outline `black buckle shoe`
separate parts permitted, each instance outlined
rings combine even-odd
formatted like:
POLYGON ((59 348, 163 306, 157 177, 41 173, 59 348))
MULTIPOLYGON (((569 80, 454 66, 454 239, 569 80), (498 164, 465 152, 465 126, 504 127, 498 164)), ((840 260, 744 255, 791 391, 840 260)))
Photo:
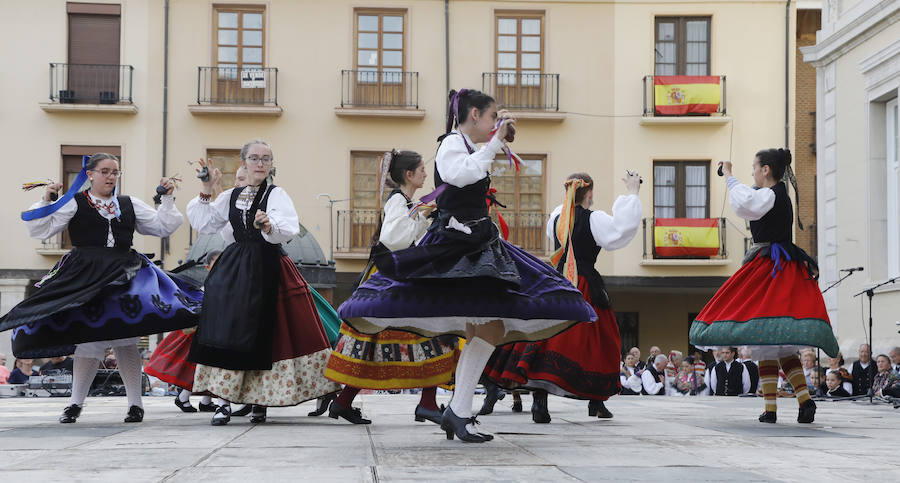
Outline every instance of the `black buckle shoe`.
POLYGON ((531 410, 532 414, 532 418, 535 423, 543 424, 547 424, 551 422, 551 417, 549 413, 547 401, 547 393, 543 391, 534 391, 533 396, 533 401, 531 410))
POLYGON ((333 401, 329 407, 329 417, 333 419, 343 418, 345 420, 354 424, 371 424, 371 420, 362 417, 360 408, 345 408, 335 401, 333 401))
POLYGON ((222 426, 226 425, 230 422, 231 416, 231 409, 229 404, 225 404, 217 407, 214 415, 211 420, 211 426, 222 426), (224 415, 221 417, 215 417, 219 415, 224 415))
POLYGON ((77 419, 80 415, 83 407, 73 404, 66 407, 63 412, 59 419, 59 422, 64 424, 69 423, 75 423, 77 419))
POLYGON ((179 397, 180 396, 175 396, 174 402, 177 407, 183 412, 188 413, 192 413, 197 412, 197 409, 190 404, 190 401, 186 401, 182 402, 179 397))
POLYGON ((777 415, 775 411, 764 411, 759 417, 759 422, 775 424, 777 420, 777 415))
POLYGON ((241 408, 235 411, 231 411, 231 416, 236 417, 241 417, 246 416, 252 412, 253 406, 252 404, 243 404, 241 408))
POLYGON ((607 409, 603 401, 597 401, 597 412, 596 414, 598 418, 607 419, 612 418, 613 414, 607 409))
POLYGON ((427 420, 439 425, 441 424, 442 413, 444 409, 443 404, 439 410, 433 410, 425 408, 418 404, 414 412, 414 417, 415 421, 419 422, 423 422, 427 420))
POLYGON ((599 404, 600 401, 594 400, 590 400, 588 406, 588 411, 589 417, 597 417, 598 412, 599 404))
POLYGON ((487 415, 493 413, 495 404, 498 400, 502 400, 505 396, 505 392, 497 385, 492 382, 484 382, 484 386, 486 390, 486 396, 482 408, 479 410, 478 415, 487 415))
POLYGON ((450 407, 447 407, 442 415, 440 427, 445 431, 448 440, 452 440, 454 436, 464 442, 482 443, 488 440, 479 433, 469 433, 466 426, 476 418, 460 418, 454 413, 450 407))
POLYGON ((259 405, 253 405, 250 420, 251 423, 256 424, 266 423, 267 413, 267 407, 259 405))
POLYGON ((516 413, 520 413, 523 412, 523 405, 521 400, 515 400, 513 403, 512 408, 512 412, 516 413))
POLYGON ((135 405, 131 405, 129 409, 126 417, 124 420, 125 423, 138 423, 142 422, 144 415, 144 410, 140 407, 135 405))
POLYGON ((810 423, 814 422, 816 410, 816 406, 814 402, 810 399, 803 403, 799 408, 798 418, 797 419, 798 423, 810 423))
POLYGON ((326 412, 329 408, 330 403, 337 398, 337 393, 333 393, 328 395, 317 398, 317 405, 316 410, 309 412, 308 415, 310 417, 315 417, 320 416, 326 412))
POLYGON ((216 412, 219 406, 212 402, 206 404, 202 402, 198 403, 199 412, 216 412))

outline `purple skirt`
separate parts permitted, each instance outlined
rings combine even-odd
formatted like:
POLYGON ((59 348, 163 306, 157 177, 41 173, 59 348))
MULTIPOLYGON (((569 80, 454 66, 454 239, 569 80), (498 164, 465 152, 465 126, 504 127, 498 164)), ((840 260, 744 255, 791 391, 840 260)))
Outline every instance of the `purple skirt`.
POLYGON ((449 334, 465 337, 466 323, 480 324, 500 319, 504 321, 506 333, 502 343, 543 340, 558 334, 578 322, 596 320, 596 314, 577 289, 551 266, 523 250, 499 238, 495 225, 475 227, 475 240, 468 242, 461 240, 460 234, 429 230, 417 246, 387 254, 378 264, 379 270, 361 285, 339 308, 339 315, 358 332, 372 334, 388 329, 408 331, 428 337, 449 334), (477 231, 493 232, 477 241, 477 231))

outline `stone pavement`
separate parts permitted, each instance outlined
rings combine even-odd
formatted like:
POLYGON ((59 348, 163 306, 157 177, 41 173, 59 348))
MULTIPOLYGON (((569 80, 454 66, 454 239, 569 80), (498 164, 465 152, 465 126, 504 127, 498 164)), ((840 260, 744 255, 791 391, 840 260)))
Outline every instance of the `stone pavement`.
POLYGON ((245 483, 304 481, 662 481, 817 481, 900 480, 900 409, 860 402, 820 402, 816 424, 797 425, 795 400, 779 399, 779 423, 773 426, 755 422, 763 403, 757 398, 721 398, 615 397, 607 403, 615 419, 603 420, 587 417, 586 402, 550 397, 552 424, 534 425, 528 412, 530 399, 524 396, 526 413, 512 414, 510 396, 498 404, 494 415, 481 417, 481 430, 495 433, 497 439, 484 445, 448 441, 433 423, 414 423, 412 413, 418 397, 366 395, 356 401, 375 424, 361 427, 323 417, 306 417, 314 403, 270 410, 268 423, 252 426, 246 418, 235 418, 227 427, 210 427, 208 413, 182 414, 168 398, 145 398, 146 418, 142 424, 123 424, 126 398, 91 398, 77 424, 61 425, 56 422, 66 399, 0 398, 0 454, 5 482, 140 481, 241 481, 245 483))

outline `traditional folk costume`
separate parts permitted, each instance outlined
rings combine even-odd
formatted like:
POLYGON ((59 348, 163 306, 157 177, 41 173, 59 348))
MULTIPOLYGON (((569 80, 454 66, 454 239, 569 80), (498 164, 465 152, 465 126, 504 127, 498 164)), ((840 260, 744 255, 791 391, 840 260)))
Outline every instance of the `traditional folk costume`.
POLYGON ((713 366, 710 372, 709 385, 710 390, 713 395, 722 396, 736 396, 743 394, 750 393, 752 385, 749 371, 743 363, 733 359, 730 363, 724 360, 713 366))
MULTIPOLYGON (((565 248, 567 232, 560 236, 560 228, 567 230, 568 226, 560 226, 570 215, 574 218, 571 231, 571 247, 577 270, 577 286, 586 302, 592 305, 597 321, 578 324, 563 333, 539 342, 506 345, 497 349, 485 369, 486 375, 501 386, 510 389, 521 387, 536 390, 534 417, 549 422, 549 414, 543 406, 547 392, 560 396, 591 400, 589 415, 611 417, 611 412, 599 410, 600 403, 621 390, 619 374, 621 347, 618 325, 601 276, 594 266, 601 249, 615 250, 625 247, 635 236, 640 226, 642 209, 639 197, 633 194, 618 197, 613 206, 612 216, 602 211, 592 211, 574 203, 574 197, 564 211, 562 204, 552 212, 546 227, 547 236, 553 240, 557 250, 565 248)), ((559 260, 557 269, 563 273, 566 253, 559 260)))
POLYGON ((816 279, 817 265, 803 250, 792 243, 793 210, 785 183, 779 182, 771 188, 754 189, 741 183, 732 176, 727 179, 731 205, 737 215, 750 221, 753 243, 740 270, 727 280, 692 323, 689 342, 702 349, 748 345, 759 361, 760 378, 766 403, 766 410, 759 420, 765 422, 775 422, 776 390, 779 363, 793 386, 801 407, 798 422, 812 422, 816 406, 810 399, 797 352, 803 348, 818 347, 833 358, 839 350, 816 279))
POLYGON ((229 189, 218 196, 214 202, 197 197, 188 204, 187 213, 192 226, 201 233, 216 233, 229 223, 233 229, 233 242, 226 247, 206 278, 203 308, 188 360, 197 363, 193 389, 198 392, 207 391, 231 402, 257 404, 251 422, 265 421, 265 407, 295 405, 338 390, 339 386, 324 378, 324 368, 331 350, 308 286, 291 260, 279 246, 299 232, 299 222, 292 202, 284 190, 264 182, 260 185, 229 189), (257 210, 266 211, 273 230, 267 234, 254 227, 253 222, 257 210))
MULTIPOLYGON (((593 321, 597 316, 578 291, 554 269, 527 252, 504 241, 488 215, 491 166, 504 143, 496 135, 478 150, 464 133, 453 131, 442 138, 435 160, 435 187, 441 191, 437 199, 437 216, 417 246, 376 256, 378 271, 362 284, 339 309, 339 314, 357 333, 374 334, 386 328, 408 331, 427 337, 449 334, 464 337, 467 323, 482 324, 501 319, 506 327, 502 343, 539 340, 554 336, 579 321, 593 321)), ((495 347, 478 336, 467 341, 456 370, 454 398, 443 415, 442 427, 451 439, 460 420, 471 418, 471 407, 475 386, 495 347)), ((467 441, 481 442, 491 439, 474 431, 474 425, 469 423, 465 433, 455 431, 456 435, 467 441)))
MULTIPOLYGON (((140 336, 179 329, 197 324, 202 293, 187 283, 170 277, 145 257, 131 249, 134 233, 163 237, 170 235, 184 222, 170 195, 163 196, 158 211, 136 198, 115 195, 109 199, 98 198, 88 191, 78 192, 72 190, 55 203, 39 201, 24 216, 31 238, 45 239, 67 229, 73 247, 39 283, 33 295, 17 305, 0 320, 0 330, 12 330, 12 348, 16 356, 22 358, 45 357, 74 354, 73 394, 60 422, 75 422, 106 349, 113 347, 128 396, 129 412, 128 422, 140 422, 143 417, 141 399, 141 362, 137 344, 140 336), (42 216, 26 217, 37 212, 42 216)), ((74 185, 82 186, 87 177, 83 169, 74 185)))
MULTIPOLYGON (((440 412, 434 401, 437 385, 450 385, 459 355, 458 338, 452 335, 430 338, 403 331, 387 330, 371 335, 358 332, 345 323, 341 326, 340 336, 328 362, 325 374, 330 380, 347 385, 332 405, 329 415, 334 418, 348 411, 354 412, 348 419, 354 422, 370 422, 358 416, 351 407, 352 398, 363 388, 381 390, 423 388, 423 396, 415 411, 415 419, 419 421, 430 420, 440 424, 440 412)), ((372 250, 371 261, 376 253, 410 247, 425 234, 431 221, 416 211, 412 201, 399 189, 394 189, 389 196, 384 206, 384 218, 379 231, 379 242, 372 250)), ((363 278, 370 276, 374 269, 372 261, 363 274, 363 278)))

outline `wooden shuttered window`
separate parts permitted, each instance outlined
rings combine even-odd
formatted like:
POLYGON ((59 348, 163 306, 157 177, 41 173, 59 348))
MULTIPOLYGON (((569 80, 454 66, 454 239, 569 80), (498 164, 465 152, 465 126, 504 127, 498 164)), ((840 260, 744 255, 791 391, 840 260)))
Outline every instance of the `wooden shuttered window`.
POLYGON ((68 53, 67 90, 72 91, 70 95, 77 103, 99 103, 102 96, 111 96, 117 100, 119 89, 120 39, 121 19, 118 5, 86 4, 77 4, 69 3, 67 7, 68 17, 68 53))

